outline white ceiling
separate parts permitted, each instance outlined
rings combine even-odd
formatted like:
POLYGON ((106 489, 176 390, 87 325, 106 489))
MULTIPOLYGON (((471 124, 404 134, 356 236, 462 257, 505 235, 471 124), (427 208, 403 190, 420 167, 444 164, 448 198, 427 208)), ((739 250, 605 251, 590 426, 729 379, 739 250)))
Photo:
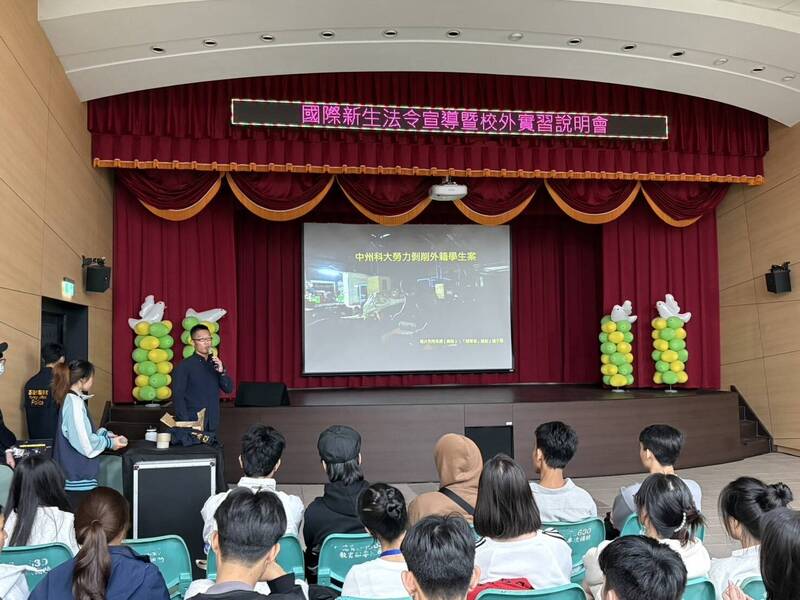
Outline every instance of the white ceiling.
POLYGON ((193 82, 253 76, 298 73, 361 71, 447 71, 554 77, 618 83, 676 92, 717 100, 758 112, 790 126, 800 121, 800 0, 493 0, 132 0, 38 0, 40 21, 80 98, 86 100, 132 91, 193 82), (384 37, 385 29, 397 30, 395 38, 384 37), (261 34, 274 35, 274 41, 262 42, 261 34), (460 30, 459 37, 447 37, 448 30, 460 30), (321 31, 335 32, 331 39, 322 38, 321 31), (580 45, 568 45, 570 38, 581 38, 580 45), (632 51, 621 49, 627 43, 638 44, 632 51), (153 45, 165 49, 161 55, 151 51, 153 45), (216 46, 205 47, 203 40, 215 40, 216 46), (678 58, 671 55, 678 49, 686 52, 678 58))

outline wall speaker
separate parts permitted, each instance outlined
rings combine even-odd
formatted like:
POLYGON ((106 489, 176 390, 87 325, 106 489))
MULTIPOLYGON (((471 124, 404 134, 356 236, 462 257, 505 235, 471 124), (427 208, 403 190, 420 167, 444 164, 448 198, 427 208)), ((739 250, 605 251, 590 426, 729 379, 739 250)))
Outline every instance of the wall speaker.
POLYGON ((101 293, 106 291, 111 286, 111 268, 104 265, 88 265, 85 270, 85 290, 88 292, 96 292, 101 293))
POLYGON ((789 263, 786 262, 781 265, 772 265, 770 272, 766 273, 765 275, 767 290, 772 293, 783 293, 791 291, 791 284, 789 263))
POLYGON ((268 407, 289 406, 289 399, 287 387, 284 383, 256 382, 241 382, 238 387, 237 394, 235 400, 235 406, 240 407, 268 407))

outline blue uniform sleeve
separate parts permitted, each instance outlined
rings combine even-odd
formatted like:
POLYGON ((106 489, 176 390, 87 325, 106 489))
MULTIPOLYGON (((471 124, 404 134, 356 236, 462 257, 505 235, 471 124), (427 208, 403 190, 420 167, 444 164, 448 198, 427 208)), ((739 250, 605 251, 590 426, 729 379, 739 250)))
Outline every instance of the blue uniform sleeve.
POLYGON ((234 387, 231 378, 225 373, 219 375, 219 386, 222 391, 229 394, 233 392, 234 387))
POLYGON ((90 423, 83 400, 72 394, 66 394, 62 415, 62 432, 73 448, 88 458, 94 458, 113 445, 104 428, 94 432, 90 423))
POLYGON ((146 568, 142 589, 144 593, 143 597, 149 600, 169 600, 170 596, 163 577, 157 567, 151 564, 146 568))
POLYGON ((176 368, 173 373, 173 382, 172 380, 173 392, 172 397, 175 410, 175 419, 178 421, 194 421, 197 417, 196 413, 191 414, 187 407, 186 399, 186 395, 188 380, 189 363, 184 360, 176 368))

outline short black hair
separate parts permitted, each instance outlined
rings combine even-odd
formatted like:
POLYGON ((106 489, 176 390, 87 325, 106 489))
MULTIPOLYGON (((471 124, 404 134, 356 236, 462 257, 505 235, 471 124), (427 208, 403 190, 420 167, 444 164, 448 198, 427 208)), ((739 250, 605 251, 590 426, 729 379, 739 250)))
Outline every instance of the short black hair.
POLYGON ((63 345, 56 343, 47 343, 41 347, 41 360, 45 365, 54 363, 65 356, 63 345))
POLYGON ((397 540, 407 529, 408 517, 405 499, 399 489, 384 483, 374 483, 362 492, 358 499, 358 509, 360 520, 365 527, 374 537, 390 542, 397 540))
POLYGON ((230 561, 250 567, 263 558, 286 532, 286 515, 281 501, 274 493, 267 491, 254 492, 245 488, 239 488, 231 491, 215 512, 215 517, 217 524, 221 561, 230 561))
POLYGON ((536 448, 541 450, 545 462, 550 468, 563 469, 574 456, 578 445, 578 437, 574 429, 561 421, 551 421, 540 425, 535 429, 536 448))
POLYGON ((325 462, 326 473, 330 482, 342 482, 343 485, 350 485, 362 481, 364 478, 363 471, 357 458, 341 463, 331 463, 325 462))
POLYGON ((681 556, 669 547, 655 540, 642 536, 627 536, 615 539, 604 548, 599 557, 599 565, 605 576, 604 590, 607 592, 613 590, 620 600, 681 600, 687 583, 687 571, 681 556))
POLYGON ((796 600, 800 587, 800 518, 800 512, 787 508, 778 508, 765 515, 762 527, 762 535, 760 555, 760 569, 769 600, 796 600))
POLYGON ((460 515, 429 516, 420 520, 409 530, 401 544, 401 550, 409 570, 414 576, 425 596, 431 600, 451 600, 464 598, 469 589, 474 569, 475 551, 475 541, 469 525, 460 515))
POLYGON ((682 432, 672 426, 663 424, 655 424, 647 427, 640 433, 639 441, 644 449, 650 451, 661 465, 666 466, 672 466, 676 463, 681 452, 684 441, 684 436, 682 432))
POLYGON ((190 337, 193 339, 196 333, 200 331, 205 331, 210 333, 210 331, 207 326, 201 323, 194 326, 190 329, 190 337))
POLYGON ((265 477, 271 473, 280 459, 285 448, 285 439, 282 434, 272 427, 261 424, 255 424, 249 428, 242 438, 242 449, 241 453, 243 470, 247 477, 265 477))
POLYGON ((534 532, 541 528, 541 517, 529 484, 522 468, 512 459, 504 454, 499 454, 485 463, 480 479, 474 515, 474 524, 476 532, 480 535, 494 539, 509 539, 534 532))
POLYGON ((656 531, 659 539, 674 539, 679 541, 683 547, 696 537, 698 530, 706 522, 696 507, 692 495, 685 483, 677 475, 652 474, 644 480, 634 498, 640 523, 645 524, 645 517, 656 531))
POLYGON ((774 509, 787 506, 794 498, 791 489, 783 483, 768 485, 758 479, 751 477, 740 477, 725 486, 719 495, 719 514, 728 535, 732 536, 730 518, 738 521, 751 537, 756 541, 761 539, 761 531, 762 517, 768 512, 774 509))

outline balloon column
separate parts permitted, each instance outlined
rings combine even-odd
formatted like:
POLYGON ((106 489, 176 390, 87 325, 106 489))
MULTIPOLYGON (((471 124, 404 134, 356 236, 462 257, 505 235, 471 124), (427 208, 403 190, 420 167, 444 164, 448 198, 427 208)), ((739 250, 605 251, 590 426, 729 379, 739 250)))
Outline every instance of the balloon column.
POLYGON ((227 314, 227 310, 220 308, 216 308, 208 310, 199 313, 190 307, 185 313, 185 317, 182 322, 183 331, 181 335, 181 340, 184 344, 183 351, 183 358, 187 358, 193 355, 195 351, 191 336, 191 329, 199 324, 204 324, 208 329, 212 338, 212 354, 216 354, 220 341, 218 321, 227 314))
POLYGON ((132 394, 136 400, 150 403, 165 401, 171 397, 171 377, 173 352, 172 348, 174 341, 170 334, 172 323, 163 319, 165 306, 163 301, 155 302, 153 295, 148 295, 140 308, 139 318, 128 319, 128 323, 136 335, 135 340, 135 349, 132 354, 134 363, 135 383, 132 394))
POLYGON ((668 385, 683 384, 688 381, 688 375, 685 369, 685 365, 689 358, 686 341, 687 333, 684 326, 691 318, 691 312, 681 313, 680 307, 671 294, 666 294, 664 301, 657 301, 656 306, 659 316, 652 321, 653 331, 652 330, 653 346, 652 358, 655 363, 654 383, 668 385))
POLYGON ((626 300, 622 305, 615 305, 610 314, 603 317, 601 321, 601 331, 599 338, 601 345, 601 372, 603 376, 603 383, 612 387, 617 391, 621 391, 622 387, 634 384, 632 345, 634 338, 632 331, 632 324, 637 320, 637 316, 631 315, 632 307, 630 300, 626 300))

